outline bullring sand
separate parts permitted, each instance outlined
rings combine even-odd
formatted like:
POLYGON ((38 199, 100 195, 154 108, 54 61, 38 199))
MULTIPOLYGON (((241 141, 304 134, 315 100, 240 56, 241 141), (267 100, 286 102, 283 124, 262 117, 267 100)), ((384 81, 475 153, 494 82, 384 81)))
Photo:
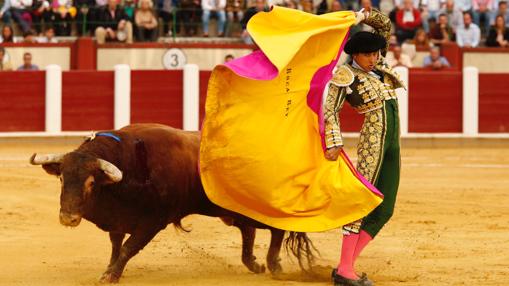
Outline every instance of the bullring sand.
MULTIPOLYGON (((509 277, 509 148, 454 148, 438 149, 408 148, 403 150, 401 186, 394 217, 377 238, 366 250, 358 262, 358 270, 368 273, 378 286, 481 285, 507 285, 509 277)), ((60 186, 58 179, 48 175, 39 167, 28 165, 28 158, 34 152, 57 152, 73 150, 74 144, 39 144, 25 142, 0 143, 0 285, 95 285, 108 262, 110 251, 108 235, 85 220, 75 229, 60 226, 58 220, 60 186)), ((267 274, 250 274, 240 261, 240 233, 236 228, 226 226, 218 219, 199 216, 190 216, 184 220, 184 225, 191 229, 191 233, 183 233, 170 226, 159 234, 147 247, 129 262, 120 283, 124 285, 269 285, 331 285, 329 280, 330 268, 335 265, 340 251, 340 230, 309 234, 322 255, 318 262, 317 274, 311 277, 300 275, 296 262, 283 253, 282 262, 285 274, 276 279, 267 274)), ((258 230, 255 252, 259 262, 264 260, 269 241, 269 231, 258 230)), ((355 154, 353 149, 347 149, 349 154, 355 154)))

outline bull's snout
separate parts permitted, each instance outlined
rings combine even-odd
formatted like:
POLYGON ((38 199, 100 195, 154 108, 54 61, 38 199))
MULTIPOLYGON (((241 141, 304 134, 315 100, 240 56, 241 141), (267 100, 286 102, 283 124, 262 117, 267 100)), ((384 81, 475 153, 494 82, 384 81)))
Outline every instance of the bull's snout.
POLYGON ((79 225, 81 221, 82 218, 81 215, 77 214, 71 214, 61 211, 60 212, 59 217, 61 225, 67 226, 74 227, 79 225))

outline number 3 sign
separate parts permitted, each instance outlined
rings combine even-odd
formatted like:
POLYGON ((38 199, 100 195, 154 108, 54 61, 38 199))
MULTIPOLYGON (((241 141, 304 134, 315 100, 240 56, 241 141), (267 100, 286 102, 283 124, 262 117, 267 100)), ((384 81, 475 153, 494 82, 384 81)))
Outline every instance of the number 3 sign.
POLYGON ((183 69, 183 68, 186 63, 186 57, 182 50, 177 48, 171 48, 164 53, 163 58, 163 64, 164 68, 170 70, 183 69))

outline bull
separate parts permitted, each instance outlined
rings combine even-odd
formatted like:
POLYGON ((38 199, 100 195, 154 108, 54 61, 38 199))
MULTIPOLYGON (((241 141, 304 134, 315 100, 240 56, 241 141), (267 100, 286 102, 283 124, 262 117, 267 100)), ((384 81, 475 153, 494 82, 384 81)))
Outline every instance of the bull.
MULTIPOLYGON (((73 227, 78 226, 83 218, 93 223, 101 229, 109 233, 112 248, 110 262, 99 280, 104 283, 117 283, 128 261, 148 244, 156 234, 170 224, 182 229, 181 220, 191 214, 197 214, 220 218, 239 228, 242 238, 242 262, 251 272, 260 273, 265 272, 265 266, 256 262, 253 251, 256 228, 269 229, 271 233, 271 240, 266 259, 267 267, 272 274, 282 271, 279 255, 284 240, 285 232, 268 226, 213 204, 206 196, 199 176, 198 163, 200 136, 198 132, 188 132, 157 124, 134 124, 118 130, 99 133, 94 137, 90 137, 75 150, 66 154, 33 154, 29 162, 34 165, 41 165, 46 172, 59 177, 61 182, 60 210, 59 217, 61 225, 73 227)), ((285 244, 298 258, 301 266, 303 257, 312 262, 311 243, 305 234, 291 233, 285 244)))

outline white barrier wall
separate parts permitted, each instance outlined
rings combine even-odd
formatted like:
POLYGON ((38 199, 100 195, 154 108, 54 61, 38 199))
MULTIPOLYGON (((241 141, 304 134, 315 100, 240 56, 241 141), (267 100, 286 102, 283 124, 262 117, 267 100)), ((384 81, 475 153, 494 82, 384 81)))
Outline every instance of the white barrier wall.
POLYGON ((123 64, 121 65, 115 65, 114 70, 114 128, 119 129, 125 126, 130 124, 130 114, 131 116, 130 108, 131 86, 131 70, 129 66, 123 64))
POLYGON ((479 99, 479 70, 474 67, 465 67, 463 70, 463 134, 469 136, 474 136, 478 135, 479 99))
POLYGON ((190 131, 199 131, 199 107, 200 103, 199 92, 199 69, 197 65, 193 64, 188 64, 184 66, 183 85, 183 129, 190 131))
POLYGON ((45 88, 45 132, 56 133, 61 132, 62 128, 62 70, 60 66, 56 65, 49 65, 46 67, 45 88))

